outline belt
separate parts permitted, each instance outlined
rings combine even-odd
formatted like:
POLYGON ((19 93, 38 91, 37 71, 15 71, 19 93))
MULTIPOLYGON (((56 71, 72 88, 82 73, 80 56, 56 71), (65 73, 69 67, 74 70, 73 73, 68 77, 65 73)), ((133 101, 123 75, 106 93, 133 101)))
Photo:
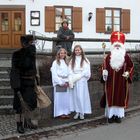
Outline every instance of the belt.
POLYGON ((27 79, 35 79, 35 76, 23 76, 20 78, 27 79))

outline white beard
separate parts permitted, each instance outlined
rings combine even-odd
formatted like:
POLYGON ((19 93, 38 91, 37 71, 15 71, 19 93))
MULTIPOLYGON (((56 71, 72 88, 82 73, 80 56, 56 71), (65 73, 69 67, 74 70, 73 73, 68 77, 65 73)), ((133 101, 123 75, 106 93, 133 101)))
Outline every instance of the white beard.
POLYGON ((126 51, 124 45, 120 43, 118 44, 122 46, 118 49, 115 47, 114 46, 119 43, 117 42, 115 43, 111 46, 112 48, 111 49, 110 64, 110 65, 112 68, 113 69, 116 71, 119 71, 122 67, 124 63, 125 59, 125 55, 126 51))

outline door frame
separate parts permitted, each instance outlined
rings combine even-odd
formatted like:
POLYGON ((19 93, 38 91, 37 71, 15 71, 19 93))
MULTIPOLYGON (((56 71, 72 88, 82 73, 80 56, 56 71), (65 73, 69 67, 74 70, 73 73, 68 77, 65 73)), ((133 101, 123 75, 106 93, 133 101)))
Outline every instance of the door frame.
MULTIPOLYGON (((11 11, 11 16, 10 14, 11 18, 10 16, 11 22, 13 22, 12 19, 12 15, 13 17, 12 12, 13 11, 17 11, 15 12, 22 11, 23 11, 24 14, 22 15, 24 15, 23 20, 23 25, 22 23, 23 29, 21 35, 24 34, 25 34, 25 30, 26 24, 25 25, 26 21, 26 18, 25 5, 17 5, 19 6, 15 5, 0 5, 0 9, 1 13, 3 11, 11 11)), ((10 24, 10 29, 9 29, 11 33, 9 34, 11 41, 10 40, 10 45, 6 46, 8 47, 2 46, 0 46, 0 50, 2 47, 2 49, 5 48, 3 49, 7 48, 5 49, 9 48, 9 49, 13 48, 17 48, 21 47, 19 43, 19 45, 13 45, 13 36, 14 32, 11 25, 12 25, 10 22, 11 26, 10 24)), ((2 35, 2 32, 1 33, 2 35)))

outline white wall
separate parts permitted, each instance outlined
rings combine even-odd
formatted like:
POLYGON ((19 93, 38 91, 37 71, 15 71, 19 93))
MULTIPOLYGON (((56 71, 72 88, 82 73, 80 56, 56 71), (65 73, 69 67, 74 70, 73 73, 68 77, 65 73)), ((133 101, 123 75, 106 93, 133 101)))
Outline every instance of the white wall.
MULTIPOLYGON (((83 38, 81 37, 92 38, 109 38, 110 36, 111 35, 106 35, 102 33, 96 33, 96 8, 112 7, 117 8, 130 9, 131 11, 131 24, 130 30, 131 28, 130 34, 127 34, 126 37, 128 39, 140 39, 140 31, 139 27, 140 23, 140 14, 139 16, 140 11, 139 4, 139 0, 93 0, 83 0, 58 0, 34 0, 34 3, 33 0, 0 0, 0 5, 25 5, 26 9, 26 33, 30 33, 27 31, 32 30, 34 30, 49 37, 54 37, 57 35, 53 33, 45 33, 45 31, 44 26, 45 28, 44 22, 45 24, 44 17, 44 7, 47 6, 61 5, 68 6, 83 7, 83 32, 81 33, 75 33, 75 36, 78 37, 83 38), (30 23, 30 11, 32 11, 33 10, 39 10, 41 15, 40 26, 31 26, 30 23), (88 18, 88 13, 91 12, 93 13, 93 17, 89 23, 88 18)), ((88 47, 90 46, 96 48, 100 47, 101 45, 101 43, 88 43, 88 47)), ((87 43, 82 43, 80 42, 82 45, 83 46, 87 47, 87 43)), ((50 42, 46 42, 46 47, 50 46, 50 42)), ((108 46, 110 45, 108 42, 108 46)))

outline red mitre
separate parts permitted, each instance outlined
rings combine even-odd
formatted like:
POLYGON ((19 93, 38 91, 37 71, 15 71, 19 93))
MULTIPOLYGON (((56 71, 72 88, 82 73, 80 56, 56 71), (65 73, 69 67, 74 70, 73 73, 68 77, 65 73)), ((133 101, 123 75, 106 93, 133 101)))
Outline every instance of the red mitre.
POLYGON ((116 31, 114 32, 112 32, 110 39, 111 44, 116 43, 114 42, 118 42, 124 44, 125 40, 125 36, 122 32, 116 31))

